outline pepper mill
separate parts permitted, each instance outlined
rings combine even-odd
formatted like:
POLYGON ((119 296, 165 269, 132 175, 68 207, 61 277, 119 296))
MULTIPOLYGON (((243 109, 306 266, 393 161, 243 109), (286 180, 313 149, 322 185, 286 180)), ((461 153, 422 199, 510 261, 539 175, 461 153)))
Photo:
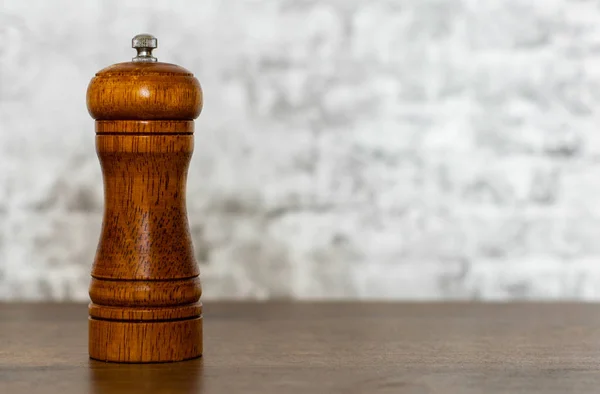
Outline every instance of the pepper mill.
POLYGON ((99 71, 91 81, 87 91, 87 105, 90 115, 95 119, 96 149, 102 170, 105 204, 101 234, 91 274, 89 316, 89 354, 92 359, 125 363, 170 362, 196 358, 202 355, 202 319, 201 288, 198 265, 195 260, 186 209, 186 178, 193 147, 194 120, 200 113, 203 101, 200 84, 190 71, 173 64, 158 62, 151 52, 157 47, 157 38, 144 34, 133 37, 132 46, 138 52, 132 61, 113 65, 99 71))

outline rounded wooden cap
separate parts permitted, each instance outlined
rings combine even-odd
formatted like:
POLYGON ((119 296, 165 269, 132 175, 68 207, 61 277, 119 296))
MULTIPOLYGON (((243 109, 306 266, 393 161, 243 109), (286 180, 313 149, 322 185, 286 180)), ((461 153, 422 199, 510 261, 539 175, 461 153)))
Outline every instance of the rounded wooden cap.
MULTIPOLYGON (((88 86, 87 95, 87 105, 90 115, 97 120, 192 120, 198 117, 202 108, 203 99, 201 87, 198 81, 191 72, 184 68, 173 64, 157 62, 152 56, 153 61, 140 61, 140 48, 134 46, 138 51, 138 56, 130 62, 116 64, 103 69, 97 73, 88 86)), ((149 54, 145 46, 142 50, 143 56, 151 56, 151 50, 149 54)))

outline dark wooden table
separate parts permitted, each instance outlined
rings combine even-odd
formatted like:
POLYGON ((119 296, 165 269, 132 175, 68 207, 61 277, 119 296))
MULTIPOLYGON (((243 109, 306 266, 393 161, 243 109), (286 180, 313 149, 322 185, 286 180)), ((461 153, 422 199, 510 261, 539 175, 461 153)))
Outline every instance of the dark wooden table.
POLYGON ((584 304, 445 304, 325 303, 321 304, 255 303, 217 303, 205 302, 205 353, 203 359, 169 364, 126 365, 92 361, 87 358, 87 311, 85 305, 58 304, 0 304, 0 393, 14 394, 129 393, 481 393, 583 393, 600 391, 600 305, 584 304))

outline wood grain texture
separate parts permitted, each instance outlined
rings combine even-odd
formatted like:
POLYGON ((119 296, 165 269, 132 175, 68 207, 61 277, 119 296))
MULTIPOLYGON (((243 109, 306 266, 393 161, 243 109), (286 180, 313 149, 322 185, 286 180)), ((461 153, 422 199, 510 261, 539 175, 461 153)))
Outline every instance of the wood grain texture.
POLYGON ((113 320, 138 321, 157 320, 177 320, 187 318, 194 318, 202 315, 202 304, 199 302, 194 304, 177 306, 155 307, 125 307, 121 306, 113 307, 104 305, 100 306, 93 303, 89 304, 89 315, 100 319, 113 320))
POLYGON ((192 278, 199 275, 198 267, 195 263, 186 210, 185 189, 188 165, 193 151, 193 135, 97 135, 96 144, 104 178, 105 208, 102 231, 92 275, 97 278, 147 280, 192 278))
POLYGON ((116 121, 107 120, 103 121, 96 121, 95 124, 97 134, 163 134, 167 133, 180 134, 192 134, 194 131, 194 121, 163 121, 159 120, 137 121, 116 121))
POLYGON ((87 92, 87 104, 90 115, 97 120, 192 120, 198 117, 202 108, 203 100, 202 91, 198 80, 187 70, 176 65, 161 63, 133 63, 129 62, 113 65, 98 72, 89 84, 87 92))
POLYGON ((102 229, 93 267, 89 294, 92 302, 89 306, 89 356, 95 359, 128 363, 178 361, 200 356, 202 352, 202 330, 201 285, 190 234, 186 208, 186 182, 189 163, 193 150, 193 119, 197 117, 202 107, 202 92, 198 82, 189 71, 171 64, 157 63, 122 63, 106 68, 95 75, 88 88, 87 101, 89 112, 96 120, 96 150, 102 168, 105 196, 102 229))
POLYGON ((199 277, 189 278, 190 279, 161 281, 151 280, 144 281, 138 280, 111 280, 92 278, 90 288, 90 297, 93 303, 106 306, 137 307, 158 307, 188 305, 193 305, 200 299, 201 293, 201 285, 199 277))
POLYGON ((202 317, 188 318, 184 320, 152 321, 125 321, 103 320, 90 316, 89 323, 90 349, 93 349, 92 358, 99 360, 108 360, 131 363, 162 362, 180 361, 195 358, 202 354, 202 341, 197 340, 202 337, 202 317))
POLYGON ((180 363, 125 365, 88 360, 86 349, 86 310, 84 305, 0 305, 0 392, 14 394, 129 393, 201 393, 210 394, 233 393, 425 393, 466 394, 527 393, 552 394, 596 392, 600 384, 600 304, 461 304, 323 303, 310 304, 280 303, 206 303, 205 308, 205 352, 202 358, 180 363))

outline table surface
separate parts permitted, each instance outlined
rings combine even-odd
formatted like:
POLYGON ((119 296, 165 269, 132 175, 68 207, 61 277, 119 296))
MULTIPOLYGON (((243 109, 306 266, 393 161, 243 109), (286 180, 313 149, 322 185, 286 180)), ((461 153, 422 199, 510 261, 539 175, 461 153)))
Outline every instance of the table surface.
POLYGON ((82 393, 468 393, 549 393, 596 392, 600 386, 600 305, 585 304, 349 303, 219 303, 205 302, 205 352, 203 358, 179 363, 138 365, 105 363, 89 360, 87 354, 87 310, 85 305, 69 304, 0 304, 0 393, 20 394, 29 393, 59 394, 82 393))

